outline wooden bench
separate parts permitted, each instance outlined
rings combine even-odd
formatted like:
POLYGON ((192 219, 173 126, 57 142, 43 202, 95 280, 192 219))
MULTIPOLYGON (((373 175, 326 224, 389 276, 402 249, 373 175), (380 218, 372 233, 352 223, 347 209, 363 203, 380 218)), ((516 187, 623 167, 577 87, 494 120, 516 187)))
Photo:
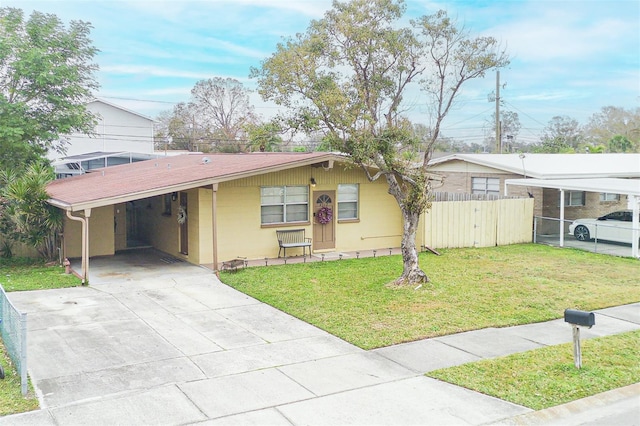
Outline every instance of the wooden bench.
POLYGON ((306 256, 306 248, 309 247, 309 254, 311 254, 311 243, 312 239, 305 236, 305 229, 292 229, 290 230, 276 230, 276 234, 279 246, 279 250, 278 257, 280 257, 280 253, 284 250, 284 257, 286 257, 286 249, 290 248, 303 247, 303 256, 306 256))

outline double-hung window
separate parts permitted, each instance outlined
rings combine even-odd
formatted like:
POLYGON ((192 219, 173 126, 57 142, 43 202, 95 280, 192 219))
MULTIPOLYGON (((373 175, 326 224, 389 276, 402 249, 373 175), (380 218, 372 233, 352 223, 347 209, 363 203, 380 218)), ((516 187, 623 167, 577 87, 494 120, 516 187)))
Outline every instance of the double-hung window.
POLYGON ((358 184, 338 184, 338 220, 349 220, 358 219, 358 208, 359 188, 358 184))
POLYGON ((600 200, 601 202, 614 201, 619 201, 620 199, 620 194, 608 193, 600 193, 600 200))
POLYGON ((566 191, 564 201, 565 206, 585 206, 585 191, 566 191))
POLYGON ((308 186, 275 186, 271 187, 261 187, 261 222, 263 225, 268 224, 306 222, 309 220, 309 191, 308 186))
POLYGON ((472 193, 475 194, 496 195, 500 196, 500 178, 483 177, 472 177, 472 193))

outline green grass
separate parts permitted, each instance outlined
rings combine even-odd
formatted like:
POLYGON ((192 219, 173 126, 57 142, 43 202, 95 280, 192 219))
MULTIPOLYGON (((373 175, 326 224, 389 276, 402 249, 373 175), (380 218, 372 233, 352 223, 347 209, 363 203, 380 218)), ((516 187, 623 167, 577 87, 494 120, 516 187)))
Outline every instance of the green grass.
POLYGON ((81 280, 72 274, 64 274, 64 268, 57 265, 51 266, 46 265, 39 261, 31 259, 21 258, 14 259, 0 259, 0 285, 8 292, 17 291, 36 290, 73 287, 81 284, 81 280))
POLYGON ((582 341, 582 369, 577 369, 574 365, 572 343, 548 347, 489 360, 485 360, 445 369, 428 372, 427 376, 435 378, 537 410, 554 406, 617 388, 640 382, 640 330, 623 334, 582 341))
POLYGON ((29 382, 29 390, 25 398, 21 392, 21 380, 19 375, 13 366, 9 357, 5 350, 1 338, 0 340, 0 364, 3 367, 5 374, 4 380, 0 380, 0 416, 35 410, 39 408, 39 404, 32 387, 29 382))
POLYGON ((222 281, 241 291, 319 327, 364 349, 369 349, 436 336, 489 327, 501 327, 545 321, 562 317, 565 308, 592 310, 640 301, 640 288, 637 283, 640 264, 636 259, 615 257, 574 250, 531 244, 498 247, 441 250, 442 256, 420 254, 420 264, 431 279, 430 283, 417 290, 410 288, 392 288, 385 285, 401 275, 402 261, 400 256, 394 256, 250 268, 233 273, 221 273, 222 281))

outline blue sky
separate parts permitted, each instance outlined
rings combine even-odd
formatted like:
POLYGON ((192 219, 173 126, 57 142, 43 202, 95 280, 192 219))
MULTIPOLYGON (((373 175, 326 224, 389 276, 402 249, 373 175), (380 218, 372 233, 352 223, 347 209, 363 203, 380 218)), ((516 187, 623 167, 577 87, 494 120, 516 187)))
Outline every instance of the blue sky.
MULTIPOLYGON (((248 78, 250 67, 257 66, 275 50, 275 46, 283 38, 305 30, 312 19, 319 19, 331 6, 331 0, 109 0, 0 0, 0 5, 22 8, 28 16, 32 10, 55 14, 67 23, 71 20, 89 21, 93 26, 91 37, 100 52, 95 59, 101 70, 96 74, 101 87, 97 95, 109 101, 152 117, 181 101, 187 101, 191 89, 198 80, 216 77, 231 77, 240 81, 249 89, 255 88, 255 81, 248 78)), ((584 124, 592 114, 609 105, 630 109, 640 107, 640 3, 636 0, 499 0, 495 1, 483 0, 407 0, 407 19, 445 9, 473 34, 494 36, 506 47, 512 59, 510 66, 501 71, 503 109, 518 112, 523 127, 519 136, 520 141, 536 142, 540 133, 554 115, 567 115, 584 124)), ((484 138, 483 128, 496 108, 487 98, 495 89, 496 73, 490 73, 483 79, 474 81, 463 88, 458 104, 443 126, 444 135, 471 142, 481 143, 484 138)), ((415 91, 409 114, 413 121, 430 124, 425 97, 415 91)), ((253 98, 258 113, 267 118, 274 114, 275 106, 263 103, 256 94, 253 98)))

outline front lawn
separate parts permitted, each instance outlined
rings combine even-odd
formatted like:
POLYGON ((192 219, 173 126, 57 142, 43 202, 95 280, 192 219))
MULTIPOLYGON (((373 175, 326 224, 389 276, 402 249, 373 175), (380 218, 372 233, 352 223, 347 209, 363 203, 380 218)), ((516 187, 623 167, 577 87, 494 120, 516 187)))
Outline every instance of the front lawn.
POLYGON ((582 369, 575 369, 573 355, 573 343, 547 347, 494 359, 480 361, 459 366, 428 372, 427 376, 435 378, 537 410, 554 406, 617 388, 640 382, 640 330, 627 333, 582 341, 582 369))
POLYGON ((421 253, 419 262, 432 281, 419 289, 409 288, 393 289, 385 285, 401 275, 402 263, 400 256, 391 256, 249 268, 233 273, 221 273, 222 281, 241 291, 310 323, 365 349, 488 327, 500 327, 539 322, 561 318, 566 308, 592 310, 640 301, 640 287, 638 283, 640 264, 637 260, 534 244, 524 244, 500 247, 439 250, 443 256, 421 253))

